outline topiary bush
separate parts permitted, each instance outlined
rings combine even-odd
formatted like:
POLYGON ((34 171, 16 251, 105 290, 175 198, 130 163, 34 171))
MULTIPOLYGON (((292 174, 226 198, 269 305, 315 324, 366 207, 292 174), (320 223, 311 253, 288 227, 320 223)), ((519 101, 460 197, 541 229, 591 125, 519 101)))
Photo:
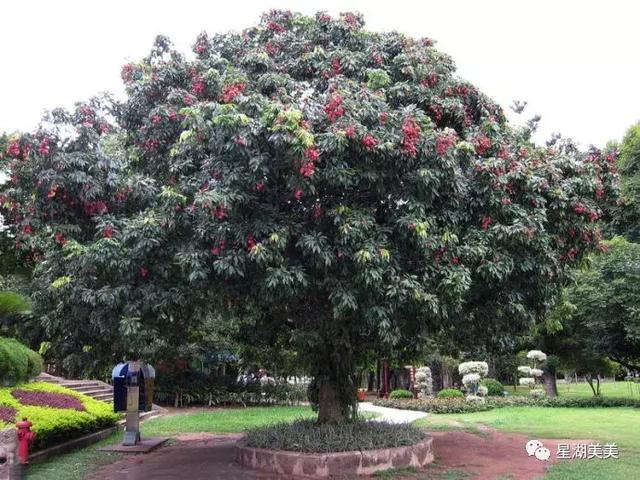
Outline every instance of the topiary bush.
POLYGON ((459 390, 452 388, 446 388, 448 389, 443 389, 438 392, 437 395, 438 398, 463 398, 464 394, 459 390))
POLYGON ((359 420, 335 424, 319 424, 313 419, 297 420, 292 423, 282 423, 254 429, 247 431, 247 443, 248 447, 315 453, 327 453, 397 447, 416 444, 425 438, 425 433, 418 428, 405 424, 396 424, 359 420))
POLYGON ((497 380, 492 378, 486 378, 481 381, 481 385, 485 386, 487 389, 487 396, 502 396, 505 390, 503 384, 497 380))
POLYGON ((389 398, 396 399, 412 399, 414 394, 410 391, 405 389, 395 389, 397 390, 393 390, 389 395, 389 398))
POLYGON ((42 371, 42 360, 39 354, 24 345, 15 339, 0 337, 0 383, 5 386, 25 382, 34 378, 42 371))

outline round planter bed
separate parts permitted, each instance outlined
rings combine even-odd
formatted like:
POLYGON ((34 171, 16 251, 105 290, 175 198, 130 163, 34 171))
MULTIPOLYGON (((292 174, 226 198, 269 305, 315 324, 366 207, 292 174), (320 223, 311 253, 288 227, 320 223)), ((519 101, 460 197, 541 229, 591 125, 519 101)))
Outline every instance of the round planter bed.
POLYGON ((332 453, 309 453, 248 447, 244 439, 238 442, 236 448, 236 461, 244 467, 280 475, 288 475, 296 477, 321 478, 336 476, 369 475, 392 468, 412 467, 421 468, 433 461, 432 438, 428 437, 413 445, 390 448, 332 453))

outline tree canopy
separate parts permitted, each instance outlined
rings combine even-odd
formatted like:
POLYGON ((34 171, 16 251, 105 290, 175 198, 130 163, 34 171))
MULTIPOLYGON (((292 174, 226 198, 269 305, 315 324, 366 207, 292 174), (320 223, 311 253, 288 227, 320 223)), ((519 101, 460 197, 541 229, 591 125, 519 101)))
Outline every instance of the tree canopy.
POLYGON ((598 151, 580 152, 567 141, 540 149, 529 139, 529 130, 510 127, 501 108, 471 84, 456 75, 453 60, 435 48, 431 39, 413 39, 398 33, 376 33, 363 30, 363 17, 348 12, 334 19, 323 12, 311 17, 272 10, 255 26, 238 33, 197 36, 193 58, 187 58, 160 36, 148 56, 121 69, 128 95, 124 103, 105 99, 79 104, 74 112, 54 111, 36 132, 8 138, 3 159, 12 180, 2 188, 2 208, 25 260, 32 263, 33 306, 48 335, 71 352, 85 345, 111 359, 185 341, 210 311, 251 319, 250 335, 285 339, 316 379, 310 397, 320 405, 320 421, 337 421, 355 411, 354 365, 379 345, 418 344, 437 332, 453 332, 467 338, 487 338, 525 329, 551 306, 574 266, 601 244, 598 223, 603 208, 616 199, 615 157, 598 151))

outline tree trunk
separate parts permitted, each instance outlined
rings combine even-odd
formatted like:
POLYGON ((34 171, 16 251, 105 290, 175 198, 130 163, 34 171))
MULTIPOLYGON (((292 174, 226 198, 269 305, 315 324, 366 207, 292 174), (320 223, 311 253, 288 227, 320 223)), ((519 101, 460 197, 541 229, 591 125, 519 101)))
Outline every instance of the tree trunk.
POLYGON ((558 394, 557 389, 556 375, 548 372, 543 373, 543 379, 545 387, 546 395, 549 397, 557 397, 558 394))
MULTIPOLYGON (((591 374, 586 374, 585 377, 585 379, 589 385, 592 391, 594 396, 598 396, 600 394, 599 393, 596 389, 593 384, 593 376, 592 378, 591 374)), ((599 391, 599 387, 598 385, 598 389, 599 391)))
POLYGON ((318 380, 318 423, 324 424, 329 423, 339 423, 346 420, 346 412, 341 404, 336 384, 329 380, 324 379, 322 380, 318 380))

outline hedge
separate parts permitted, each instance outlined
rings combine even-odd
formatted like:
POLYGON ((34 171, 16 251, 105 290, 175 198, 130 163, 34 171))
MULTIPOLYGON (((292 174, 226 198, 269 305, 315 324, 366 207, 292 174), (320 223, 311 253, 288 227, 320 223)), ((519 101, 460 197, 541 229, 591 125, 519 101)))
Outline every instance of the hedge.
POLYGON ((469 413, 490 410, 496 408, 519 406, 525 406, 559 408, 570 407, 574 408, 611 407, 631 407, 640 408, 640 400, 627 398, 605 397, 592 397, 588 398, 572 397, 561 397, 536 399, 529 397, 515 396, 511 397, 486 397, 484 405, 467 402, 465 398, 425 398, 414 400, 392 400, 378 399, 374 400, 374 404, 380 406, 410 410, 423 411, 436 414, 457 413, 469 413))
POLYGON ((404 389, 397 389, 390 392, 389 397, 391 399, 412 399, 414 396, 412 392, 408 390, 404 389))
POLYGON ((0 337, 0 384, 4 386, 25 382, 35 377, 41 373, 43 365, 40 355, 27 347, 15 339, 0 337))
POLYGON ((503 384, 497 380, 492 378, 485 378, 481 380, 480 384, 485 386, 488 390, 487 395, 490 396, 503 396, 505 390, 503 384))
POLYGON ((114 425, 121 415, 113 413, 113 408, 111 404, 97 400, 62 386, 41 382, 36 382, 13 387, 0 388, 0 428, 12 427, 13 423, 25 417, 33 423, 32 430, 36 432, 36 439, 32 449, 37 450, 51 446, 69 439, 114 425), (83 409, 79 411, 77 401, 68 401, 66 405, 59 402, 66 397, 71 397, 79 401, 83 409), (49 398, 57 406, 63 406, 67 408, 56 408, 49 406, 39 406, 49 398), (25 405, 17 398, 29 398, 29 403, 37 403, 40 405, 25 405), (11 423, 11 413, 14 417, 11 423))
POLYGON ((438 392, 437 394, 437 398, 462 398, 465 396, 464 395, 460 390, 452 388, 446 388, 448 389, 443 389, 438 392))
POLYGON ((211 376, 195 372, 183 372, 176 375, 161 373, 157 373, 154 394, 154 401, 159 404, 173 404, 177 396, 182 406, 193 404, 212 406, 217 405, 293 405, 307 401, 307 386, 302 384, 294 385, 283 383, 262 386, 257 384, 243 386, 237 383, 235 376, 211 376))

